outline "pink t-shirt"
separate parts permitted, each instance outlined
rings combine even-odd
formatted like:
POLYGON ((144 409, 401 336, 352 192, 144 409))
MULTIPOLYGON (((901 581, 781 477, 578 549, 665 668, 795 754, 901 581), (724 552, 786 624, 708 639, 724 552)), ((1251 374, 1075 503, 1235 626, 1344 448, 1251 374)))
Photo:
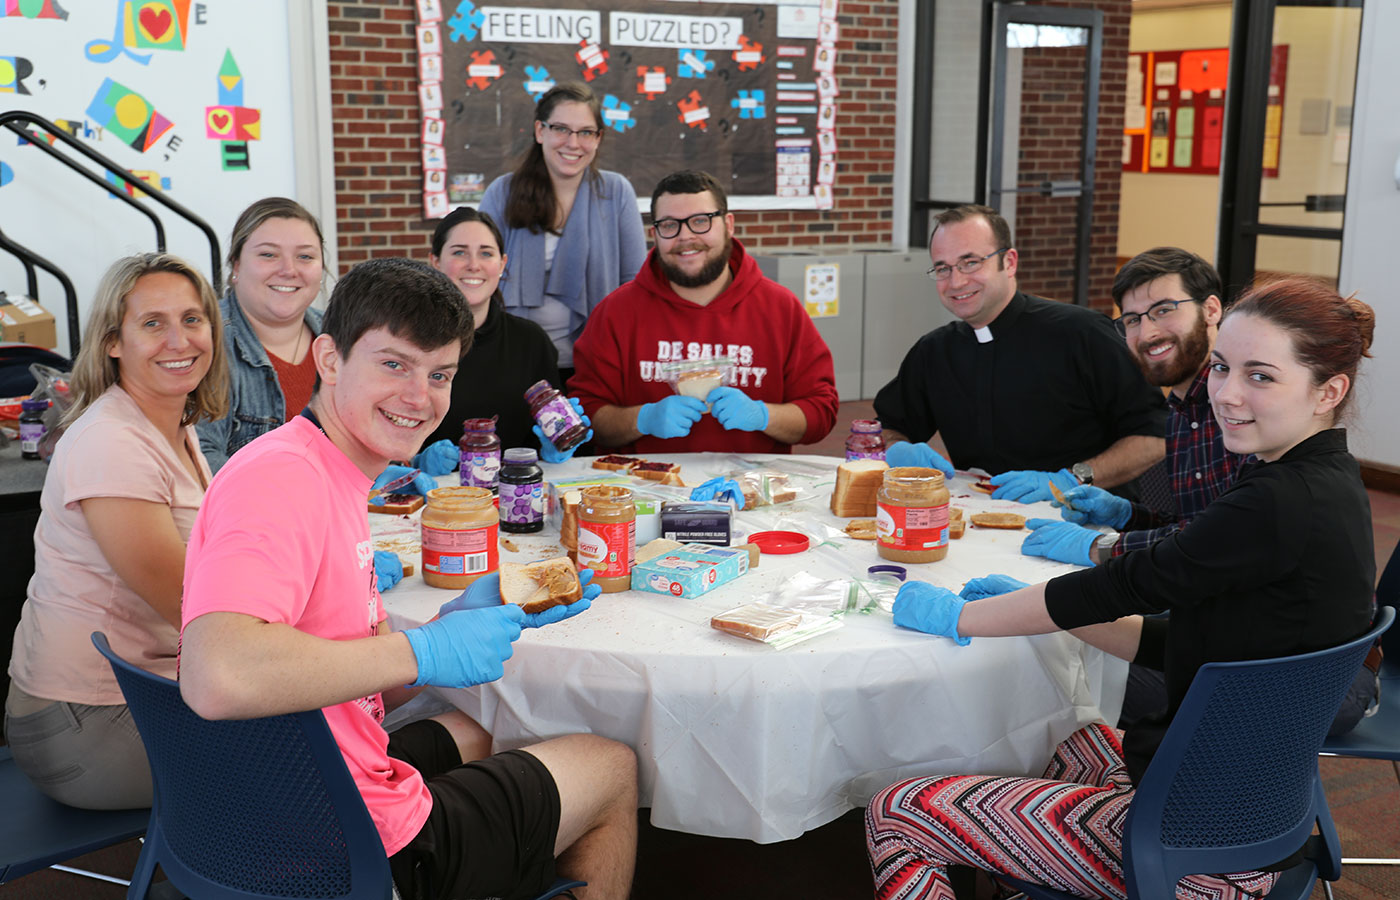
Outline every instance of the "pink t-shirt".
MULTIPOLYGON (((306 417, 294 416, 288 423, 248 444, 223 467, 210 487, 190 538, 186 560, 183 609, 183 625, 208 612, 235 612, 294 627, 306 633, 334 640, 354 640, 372 635, 385 617, 377 592, 366 500, 372 482, 306 417)), ((430 811, 432 799, 420 774, 408 764, 388 757, 382 698, 378 693, 324 709, 327 720, 379 832, 387 854, 396 853, 419 832, 430 811)))
MULTIPOLYGON (((15 637, 9 672, 16 686, 34 697, 91 705, 117 705, 126 703, 108 663, 91 644, 90 633, 103 630, 116 654, 154 673, 173 678, 176 672, 177 631, 119 577, 97 546, 79 502, 91 498, 126 498, 167 504, 181 538, 187 540, 204 494, 203 483, 192 474, 171 445, 120 386, 114 385, 102 394, 63 434, 56 446, 41 494, 41 513, 34 535, 36 565, 15 637)), ((182 433, 206 484, 211 476, 193 428, 186 427, 182 433)))

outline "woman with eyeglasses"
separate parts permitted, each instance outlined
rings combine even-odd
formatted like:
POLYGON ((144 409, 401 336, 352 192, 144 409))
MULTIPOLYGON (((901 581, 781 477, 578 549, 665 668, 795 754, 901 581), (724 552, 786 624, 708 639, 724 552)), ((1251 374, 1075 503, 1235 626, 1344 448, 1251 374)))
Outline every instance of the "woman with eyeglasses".
POLYGON ((635 276, 646 256, 647 249, 635 192, 624 175, 598 169, 597 156, 605 130, 599 100, 586 85, 564 82, 543 95, 535 108, 534 143, 515 172, 495 179, 486 190, 479 209, 502 226, 509 268, 501 286, 505 309, 542 325, 558 350, 561 381, 573 374, 573 345, 593 309, 609 293, 635 276))

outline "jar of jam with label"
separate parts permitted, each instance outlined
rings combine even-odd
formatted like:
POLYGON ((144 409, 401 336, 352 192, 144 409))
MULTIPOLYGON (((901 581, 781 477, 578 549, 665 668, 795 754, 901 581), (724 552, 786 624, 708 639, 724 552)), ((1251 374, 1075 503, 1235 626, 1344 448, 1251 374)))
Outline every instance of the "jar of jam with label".
POLYGON ((852 420, 850 433, 845 444, 845 461, 865 459, 885 460, 885 451, 881 423, 877 420, 852 420))
POLYGON ((525 393, 524 397, 537 424, 557 450, 565 452, 584 442, 588 430, 582 419, 567 398, 544 379, 532 385, 525 393))
POLYGON ((928 563, 945 558, 948 551, 950 494, 944 483, 943 474, 937 469, 918 467, 897 467, 884 471, 882 486, 876 495, 877 552, 882 558, 901 563, 928 563))
POLYGON ((501 531, 512 533, 531 533, 543 531, 544 523, 544 498, 543 473, 537 462, 537 452, 531 448, 512 448, 504 451, 502 467, 499 474, 499 510, 501 531))
POLYGON ((21 457, 25 459, 40 459, 39 446, 47 431, 43 418, 44 413, 50 405, 50 400, 28 398, 21 401, 21 414, 18 420, 21 446, 21 457))
POLYGON ((501 443, 495 431, 497 417, 468 419, 463 422, 464 435, 459 440, 459 479, 461 485, 485 488, 494 495, 497 491, 499 473, 501 465, 501 443))
POLYGON ((462 590, 482 576, 499 568, 498 517, 491 492, 483 488, 463 486, 438 488, 428 492, 421 522, 422 574, 425 583, 434 587, 462 590))
POLYGON ((598 585, 604 593, 630 590, 631 574, 635 557, 635 507, 632 492, 629 488, 610 485, 594 485, 582 489, 578 513, 577 555, 579 566, 590 566, 595 573, 592 583, 598 585))

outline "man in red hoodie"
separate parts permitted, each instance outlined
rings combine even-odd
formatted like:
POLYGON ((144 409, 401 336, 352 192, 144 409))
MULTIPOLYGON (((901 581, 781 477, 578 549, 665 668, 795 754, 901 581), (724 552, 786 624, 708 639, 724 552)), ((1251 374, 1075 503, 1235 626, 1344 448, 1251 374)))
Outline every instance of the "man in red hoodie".
POLYGON ((762 275, 756 263, 733 238, 734 222, 723 187, 708 173, 688 170, 665 176, 652 194, 651 209, 655 245, 635 279, 609 294, 593 312, 575 346, 575 373, 568 386, 592 419, 596 442, 603 447, 638 453, 707 451, 788 453, 793 444, 818 442, 831 431, 839 408, 831 354, 796 295, 762 275), (700 398, 677 394, 669 380, 678 361, 722 359, 732 362, 729 379, 700 398))

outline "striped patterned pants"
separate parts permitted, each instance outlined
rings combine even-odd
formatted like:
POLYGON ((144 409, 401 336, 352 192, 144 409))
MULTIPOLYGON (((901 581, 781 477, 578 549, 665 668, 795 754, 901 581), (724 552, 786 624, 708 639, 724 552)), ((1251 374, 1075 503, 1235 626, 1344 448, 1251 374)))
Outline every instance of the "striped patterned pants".
MULTIPOLYGON (((992 776, 953 776, 913 779, 892 785, 874 796, 866 811, 866 835, 878 900, 955 900, 945 869, 950 865, 968 866, 1046 885, 1084 897, 1125 899, 1121 854, 1123 828, 1134 791, 1122 759, 1120 734, 1101 722, 1081 729, 1058 746, 1043 778, 992 776)), ((1252 872, 1225 876, 1190 876, 1177 884, 1177 900, 1238 900, 1262 896, 1272 888, 1276 874, 1252 872)))

